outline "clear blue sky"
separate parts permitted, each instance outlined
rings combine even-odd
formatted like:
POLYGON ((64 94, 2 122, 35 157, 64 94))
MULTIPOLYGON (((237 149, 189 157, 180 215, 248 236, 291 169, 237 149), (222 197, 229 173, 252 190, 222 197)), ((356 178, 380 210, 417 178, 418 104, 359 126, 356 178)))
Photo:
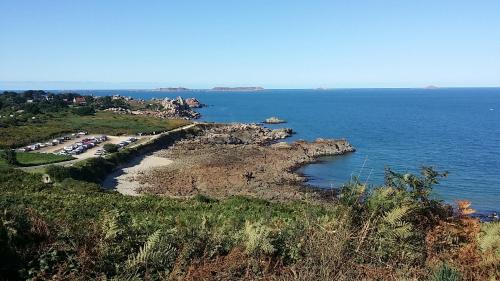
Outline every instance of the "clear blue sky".
POLYGON ((98 0, 62 1, 56 0, 16 1, 0 0, 0 88, 144 88, 160 86, 183 86, 197 88, 220 86, 256 85, 271 88, 352 87, 418 87, 434 84, 440 86, 500 86, 500 1, 423 0, 405 1, 280 1, 276 0, 228 1, 124 1, 98 0))

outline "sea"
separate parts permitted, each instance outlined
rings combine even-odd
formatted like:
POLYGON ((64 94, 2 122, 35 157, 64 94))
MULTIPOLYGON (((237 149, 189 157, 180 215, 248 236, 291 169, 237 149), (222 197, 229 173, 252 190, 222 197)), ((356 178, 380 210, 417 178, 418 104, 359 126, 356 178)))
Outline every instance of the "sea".
POLYGON ((85 94, 104 95, 119 95, 145 99, 156 98, 195 97, 208 106, 199 110, 202 115, 202 121, 260 123, 273 115, 288 122, 277 125, 264 125, 271 128, 288 127, 297 132, 287 141, 304 140, 314 140, 318 138, 345 138, 356 148, 356 152, 347 155, 321 158, 319 162, 302 167, 299 171, 308 178, 309 184, 327 189, 338 187, 355 177, 372 186, 383 184, 385 168, 404 173, 418 173, 422 166, 431 166, 440 171, 450 173, 435 188, 434 197, 452 204, 457 200, 466 199, 472 201, 472 207, 481 212, 500 212, 500 88, 459 88, 413 89, 396 89, 268 90, 250 92, 225 92, 203 91, 165 92, 146 90, 116 90, 80 91, 85 94))

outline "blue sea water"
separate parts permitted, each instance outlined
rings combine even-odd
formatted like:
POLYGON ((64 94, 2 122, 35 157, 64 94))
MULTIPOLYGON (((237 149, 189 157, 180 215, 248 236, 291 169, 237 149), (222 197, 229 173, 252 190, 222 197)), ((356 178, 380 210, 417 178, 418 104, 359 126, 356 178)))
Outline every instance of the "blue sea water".
POLYGON ((421 89, 346 89, 324 90, 269 90, 257 92, 209 92, 199 91, 176 93, 145 91, 92 91, 95 95, 118 94, 140 98, 157 98, 181 96, 186 97, 195 97, 209 106, 200 110, 203 116, 202 120, 221 122, 261 122, 272 115, 287 120, 286 124, 269 126, 288 126, 297 132, 290 140, 304 139, 313 140, 319 138, 347 138, 358 150, 354 153, 337 157, 326 158, 319 162, 300 169, 309 179, 310 184, 326 188, 336 187, 347 181, 354 175, 371 184, 379 184, 383 182, 384 167, 388 167, 401 172, 417 172, 422 165, 430 165, 441 171, 448 171, 449 175, 436 189, 436 196, 451 203, 458 199, 467 199, 472 201, 475 208, 481 211, 500 210, 500 88, 444 88, 431 90, 421 89))

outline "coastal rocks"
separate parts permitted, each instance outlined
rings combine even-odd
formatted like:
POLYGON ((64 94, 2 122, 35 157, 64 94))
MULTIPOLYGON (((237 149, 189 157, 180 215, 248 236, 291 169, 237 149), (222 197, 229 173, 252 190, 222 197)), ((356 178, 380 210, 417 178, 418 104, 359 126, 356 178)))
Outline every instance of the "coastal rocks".
POLYGON ((274 130, 254 124, 232 124, 228 125, 214 125, 205 131, 202 135, 190 140, 184 140, 183 143, 200 144, 256 144, 263 145, 271 143, 275 141, 283 139, 290 136, 294 132, 290 129, 286 128, 274 129, 274 130))
POLYGON ((280 119, 276 117, 272 117, 265 119, 264 123, 269 124, 277 124, 286 123, 286 121, 282 119, 280 119))
POLYGON ((203 105, 200 101, 195 98, 187 98, 185 101, 186 104, 191 108, 199 108, 203 107, 203 105))
POLYGON ((275 140, 284 139, 292 135, 293 133, 292 129, 286 128, 282 128, 278 129, 275 129, 270 132, 269 131, 269 136, 270 140, 275 140))
POLYGON ((329 139, 324 139, 320 138, 311 143, 303 141, 297 142, 295 144, 301 147, 304 151, 307 156, 313 158, 325 156, 331 156, 341 154, 348 152, 354 152, 355 150, 353 146, 344 139, 337 140, 329 139))
POLYGON ((199 101, 193 98, 189 99, 189 103, 181 97, 177 97, 176 99, 172 99, 166 98, 160 102, 163 107, 163 110, 159 112, 161 112, 162 117, 173 118, 196 119, 202 116, 197 112, 193 111, 192 108, 201 107, 201 105, 199 101))
POLYGON ((129 109, 124 108, 120 107, 111 107, 113 108, 108 108, 103 111, 105 111, 117 113, 122 114, 133 114, 131 110, 129 109))
POLYGON ((173 160, 173 164, 147 172, 137 178, 143 186, 139 192, 150 194, 155 194, 179 197, 191 196, 201 194, 217 198, 222 198, 235 195, 252 196, 272 200, 283 200, 307 198, 321 198, 320 193, 304 188, 305 178, 294 172, 302 165, 316 161, 318 157, 330 155, 337 155, 351 152, 355 149, 345 140, 331 140, 319 139, 313 142, 300 141, 291 143, 277 141, 291 134, 291 130, 287 129, 272 130, 253 124, 233 124, 229 125, 213 124, 204 124, 203 130, 195 136, 178 142, 169 148, 161 151, 157 155, 173 160))

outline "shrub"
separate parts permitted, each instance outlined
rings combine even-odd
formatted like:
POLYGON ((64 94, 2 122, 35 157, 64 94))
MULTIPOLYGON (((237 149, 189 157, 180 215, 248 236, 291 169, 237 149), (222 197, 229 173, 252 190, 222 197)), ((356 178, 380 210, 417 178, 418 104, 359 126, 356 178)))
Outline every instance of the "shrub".
POLYGON ((1 157, 5 160, 6 163, 13 166, 18 164, 17 158, 15 150, 7 149, 2 152, 0 152, 1 157))
POLYGON ((452 268, 445 264, 442 264, 435 270, 429 279, 429 281, 460 281, 461 279, 460 274, 456 269, 452 268))
POLYGON ((114 153, 118 151, 119 146, 115 144, 107 143, 103 145, 103 147, 106 152, 110 153, 114 153))
MULTIPOLYGON (((236 197, 217 200, 200 196, 189 199, 178 199, 148 196, 131 197, 100 190, 97 184, 66 178, 53 187, 41 183, 39 176, 8 168, 0 174, 0 276, 10 280, 26 279, 91 280, 169 280, 173 279, 194 280, 426 280, 498 280, 498 223, 483 225, 466 214, 471 212, 468 203, 462 202, 457 213, 443 219, 438 215, 423 226, 419 221, 433 215, 434 205, 428 204, 432 199, 412 194, 413 189, 395 185, 388 187, 368 188, 357 181, 345 186, 336 202, 272 202, 254 198, 236 197)), ((73 177, 101 177, 101 170, 115 167, 114 160, 97 159, 68 168, 73 177)), ((131 155, 126 152, 115 160, 131 155)))
POLYGON ((272 229, 260 222, 251 223, 247 221, 244 228, 242 235, 246 250, 248 254, 255 255, 270 255, 274 253, 275 249, 272 243, 271 239, 272 229))
POLYGON ((72 112, 75 114, 82 116, 91 115, 95 114, 95 111, 93 107, 89 106, 81 106, 73 108, 72 107, 72 112))
POLYGON ((55 165, 50 165, 46 167, 46 172, 51 178, 52 179, 57 182, 60 182, 67 178, 70 178, 71 174, 70 173, 70 169, 63 166, 55 165))

